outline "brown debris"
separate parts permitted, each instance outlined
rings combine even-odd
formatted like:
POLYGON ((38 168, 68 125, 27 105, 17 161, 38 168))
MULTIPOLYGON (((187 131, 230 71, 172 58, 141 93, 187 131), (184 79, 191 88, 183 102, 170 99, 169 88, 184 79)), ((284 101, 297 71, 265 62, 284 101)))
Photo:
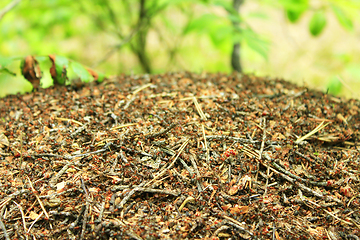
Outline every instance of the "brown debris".
POLYGON ((301 88, 281 80, 270 80, 239 74, 225 75, 219 74, 171 73, 161 75, 123 76, 96 85, 82 86, 76 89, 62 86, 39 90, 23 97, 26 103, 15 95, 0 99, 0 229, 0 239, 303 239, 357 239, 360 235, 360 145, 360 102, 356 100, 345 101, 322 93, 301 88))
POLYGON ((41 71, 37 61, 36 60, 34 56, 29 55, 27 56, 26 56, 22 63, 22 75, 31 83, 32 83, 34 89, 36 89, 39 87, 40 83, 41 75, 41 71))

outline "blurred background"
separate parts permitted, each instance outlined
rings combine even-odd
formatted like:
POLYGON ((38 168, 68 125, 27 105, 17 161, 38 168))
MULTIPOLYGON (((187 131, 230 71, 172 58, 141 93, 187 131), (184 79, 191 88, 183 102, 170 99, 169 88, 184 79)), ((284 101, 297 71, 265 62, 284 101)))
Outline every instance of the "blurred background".
MULTIPOLYGON (((360 29, 359 22, 360 0, 220 0, 77 0, 1 0, 0 5, 0 97, 10 93, 31 91, 32 87, 21 75, 20 60, 28 55, 43 56, 54 54, 66 57, 110 76, 122 74, 161 73, 172 71, 217 72, 229 73, 235 70, 241 72, 283 79, 304 86, 348 98, 360 98, 360 29)), ((48 86, 52 83, 46 82, 42 86, 48 86)))

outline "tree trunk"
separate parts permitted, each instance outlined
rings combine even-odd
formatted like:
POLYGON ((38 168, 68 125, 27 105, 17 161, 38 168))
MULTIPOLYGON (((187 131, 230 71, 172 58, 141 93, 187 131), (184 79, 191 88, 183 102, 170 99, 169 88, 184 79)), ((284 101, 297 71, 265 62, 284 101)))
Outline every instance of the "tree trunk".
MULTIPOLYGON (((233 50, 231 56, 231 65, 233 70, 238 72, 242 72, 241 60, 240 49, 241 51, 241 46, 240 42, 236 42, 233 46, 233 50)), ((243 4, 244 0, 233 0, 233 7, 235 11, 239 12, 239 9, 242 4, 243 4)), ((235 26, 239 24, 233 21, 233 26, 235 26)))

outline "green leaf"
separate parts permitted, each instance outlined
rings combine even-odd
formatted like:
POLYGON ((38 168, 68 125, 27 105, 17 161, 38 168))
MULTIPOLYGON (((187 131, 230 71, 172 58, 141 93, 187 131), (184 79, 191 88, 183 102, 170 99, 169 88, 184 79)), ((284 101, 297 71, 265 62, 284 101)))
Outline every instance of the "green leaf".
POLYGON ((309 6, 309 0, 279 0, 279 3, 283 6, 285 10, 287 10, 295 12, 304 12, 309 6))
POLYGON ((218 25, 218 21, 220 20, 220 17, 214 14, 205 14, 190 22, 188 26, 185 28, 184 33, 185 34, 186 34, 192 31, 199 32, 206 32, 208 31, 216 25, 218 25))
POLYGON ((15 75, 17 74, 11 71, 6 68, 0 67, 0 73, 3 73, 8 74, 13 76, 17 76, 15 75))
POLYGON ((328 93, 335 95, 339 95, 341 92, 342 88, 342 84, 338 78, 339 77, 333 76, 330 80, 330 81, 327 86, 328 89, 328 93))
POLYGON ((300 17, 302 15, 303 11, 294 11, 288 10, 286 11, 287 17, 291 23, 293 23, 297 22, 297 21, 300 17))
POLYGON ((290 22, 294 23, 298 21, 301 16, 309 7, 309 5, 308 0, 279 0, 279 3, 284 7, 287 17, 288 18, 290 22))
POLYGON ((239 14, 230 14, 232 13, 228 14, 228 18, 230 21, 234 23, 238 23, 238 24, 242 22, 243 21, 240 16, 239 14))
POLYGON ((333 11, 337 18, 337 19, 339 22, 346 30, 351 31, 353 30, 353 25, 352 21, 345 13, 341 8, 333 4, 331 6, 333 11))
POLYGON ((44 88, 50 87, 53 83, 53 80, 50 73, 50 69, 52 65, 52 64, 49 58, 44 56, 36 56, 35 58, 37 61, 41 70, 42 75, 41 82, 41 87, 44 88))
POLYGON ((97 82, 99 83, 103 82, 105 78, 105 74, 101 73, 98 72, 98 77, 97 82))
POLYGON ((259 35, 252 30, 250 29, 245 29, 241 31, 241 37, 243 41, 245 41, 250 48, 259 54, 265 59, 268 60, 269 44, 269 42, 262 39, 261 39, 259 35))
POLYGON ((84 68, 82 64, 78 63, 79 62, 72 61, 71 63, 71 67, 72 69, 75 73, 80 79, 83 82, 88 82, 93 81, 93 78, 91 74, 84 68))
POLYGON ((69 64, 69 60, 65 57, 56 55, 55 61, 55 65, 56 73, 57 74, 56 79, 57 83, 61 85, 65 85, 66 83, 67 78, 66 71, 67 67, 68 69, 69 64))
POLYGON ((224 8, 225 10, 234 15, 238 14, 237 12, 232 5, 232 3, 231 5, 228 1, 220 0, 214 0, 213 3, 213 5, 218 6, 220 6, 224 8))
POLYGON ((15 60, 18 60, 13 57, 4 57, 0 56, 0 67, 4 67, 11 63, 15 60))
POLYGON ((229 25, 223 25, 219 26, 216 26, 211 30, 209 34, 212 41, 215 46, 217 47, 222 44, 227 40, 231 40, 231 38, 233 31, 233 27, 229 25))
POLYGON ((9 74, 2 74, 0 71, 0 98, 9 94, 15 94, 19 92, 22 93, 26 92, 30 92, 32 88, 33 88, 31 83, 29 82, 22 76, 21 71, 19 67, 19 63, 17 62, 12 62, 14 63, 10 63, 7 69, 11 69, 9 71, 14 73, 17 75, 9 74))
POLYGON ((314 13, 310 21, 309 25, 309 29, 310 33, 314 36, 318 36, 323 30, 326 25, 326 19, 325 15, 323 11, 318 11, 314 13))

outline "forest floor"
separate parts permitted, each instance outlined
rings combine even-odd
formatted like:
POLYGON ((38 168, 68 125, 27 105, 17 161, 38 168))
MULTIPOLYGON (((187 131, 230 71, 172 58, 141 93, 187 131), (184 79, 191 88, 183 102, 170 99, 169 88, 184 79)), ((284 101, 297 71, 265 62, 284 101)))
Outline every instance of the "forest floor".
POLYGON ((285 81, 238 74, 228 75, 217 74, 171 73, 159 75, 121 76, 96 84, 40 89, 30 94, 8 96, 0 100, 0 215, 1 239, 304 239, 359 239, 360 233, 360 101, 342 99, 296 86, 285 81))

